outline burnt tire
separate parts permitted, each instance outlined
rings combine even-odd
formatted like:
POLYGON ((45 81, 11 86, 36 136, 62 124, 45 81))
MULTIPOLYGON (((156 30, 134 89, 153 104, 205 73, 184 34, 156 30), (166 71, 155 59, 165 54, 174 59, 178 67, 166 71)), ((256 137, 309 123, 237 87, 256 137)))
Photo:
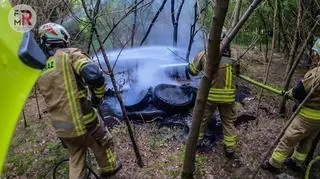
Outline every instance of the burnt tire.
POLYGON ((181 86, 166 84, 160 84, 155 87, 153 95, 154 99, 154 105, 158 108, 167 112, 172 113, 187 113, 189 108, 193 107, 195 101, 196 95, 196 93, 193 87, 187 86, 181 86))
POLYGON ((122 94, 123 99, 126 110, 130 112, 135 111, 139 111, 144 109, 148 104, 152 97, 152 87, 149 87, 151 88, 141 90, 137 93, 132 92, 131 90, 125 91, 122 94), (125 100, 129 98, 135 98, 130 100, 125 100), (134 97, 133 95, 134 93, 134 97))

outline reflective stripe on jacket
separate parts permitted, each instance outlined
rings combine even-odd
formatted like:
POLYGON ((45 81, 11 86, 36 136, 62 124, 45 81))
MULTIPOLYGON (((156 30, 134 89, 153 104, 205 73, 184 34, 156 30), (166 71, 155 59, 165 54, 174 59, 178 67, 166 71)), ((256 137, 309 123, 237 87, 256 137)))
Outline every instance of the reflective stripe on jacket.
MULTIPOLYGON (((314 90, 314 91, 308 99, 304 104, 300 111, 299 110, 299 115, 300 115, 306 118, 316 120, 320 120, 320 87, 314 90)), ((306 73, 302 82, 304 90, 307 93, 309 93, 313 87, 314 86, 318 83, 320 83, 320 67, 317 67, 310 70, 306 73)), ((292 92, 288 95, 291 95, 292 97, 292 92)))
POLYGON ((97 119, 97 113, 92 106, 91 100, 88 95, 88 87, 80 77, 79 74, 86 64, 92 63, 86 55, 82 54, 80 50, 71 48, 66 49, 61 49, 57 50, 54 56, 50 57, 44 70, 39 80, 39 87, 42 94, 47 105, 47 108, 50 115, 51 122, 58 136, 67 138, 81 136, 87 132, 87 125, 97 119))
MULTIPOLYGON (((228 57, 221 57, 221 61, 217 72, 212 81, 212 86, 209 92, 208 96, 208 100, 213 102, 220 103, 231 103, 235 102, 235 91, 232 72, 232 62, 230 58, 228 57)), ((189 65, 188 67, 190 74, 194 76, 196 75, 201 71, 203 71, 205 63, 206 56, 204 51, 203 51, 199 53, 189 65)))

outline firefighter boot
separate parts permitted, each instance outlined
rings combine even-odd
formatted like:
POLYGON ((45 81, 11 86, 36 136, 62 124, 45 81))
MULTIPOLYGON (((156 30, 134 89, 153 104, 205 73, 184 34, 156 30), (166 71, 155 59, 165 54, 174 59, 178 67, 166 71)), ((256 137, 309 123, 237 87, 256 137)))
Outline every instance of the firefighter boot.
POLYGON ((305 170, 305 169, 304 167, 297 164, 292 158, 287 158, 289 159, 285 160, 284 165, 288 167, 288 168, 293 171, 302 172, 302 174, 305 170))
POLYGON ((225 156, 230 159, 237 159, 238 158, 234 149, 226 146, 224 146, 225 156))
POLYGON ((122 163, 119 161, 117 161, 116 164, 115 170, 114 168, 112 171, 106 172, 101 173, 100 178, 103 179, 109 178, 113 175, 117 173, 122 167, 122 163))
POLYGON ((270 160, 268 160, 264 161, 264 162, 261 166, 261 167, 263 170, 267 170, 272 173, 279 174, 281 173, 281 170, 280 169, 275 167, 272 165, 271 164, 269 161, 270 160))

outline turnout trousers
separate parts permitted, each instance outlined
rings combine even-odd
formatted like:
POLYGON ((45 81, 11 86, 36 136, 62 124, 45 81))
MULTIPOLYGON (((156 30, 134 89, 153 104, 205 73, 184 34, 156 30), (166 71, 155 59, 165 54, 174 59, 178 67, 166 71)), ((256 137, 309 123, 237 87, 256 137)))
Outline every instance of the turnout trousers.
POLYGON ((202 140, 203 138, 208 125, 208 123, 212 118, 212 116, 216 109, 220 110, 219 111, 223 129, 223 136, 224 134, 223 141, 224 145, 228 148, 234 149, 236 145, 237 141, 237 137, 238 133, 236 128, 235 127, 234 123, 236 119, 235 107, 235 103, 219 103, 213 102, 208 100, 206 104, 205 110, 200 129, 199 136, 199 140, 202 140))
MULTIPOLYGON (((96 160, 100 168, 100 172, 101 174, 109 172, 116 168, 116 156, 114 152, 114 149, 111 135, 108 131, 106 127, 106 132, 104 138, 103 136, 103 141, 95 139, 89 132, 81 136, 73 138, 61 138, 63 143, 68 150, 69 154, 69 179, 84 179, 87 177, 86 158, 86 151, 90 148, 94 154, 96 160)), ((99 123, 103 123, 102 121, 99 123)), ((104 124, 99 124, 102 125, 104 124)))
POLYGON ((313 141, 319 132, 320 130, 320 120, 315 120, 306 118, 298 114, 293 120, 293 121, 286 131, 283 137, 281 138, 270 159, 270 164, 277 168, 281 168, 284 162, 289 155, 293 152, 291 157, 299 166, 303 165, 310 149, 313 141))

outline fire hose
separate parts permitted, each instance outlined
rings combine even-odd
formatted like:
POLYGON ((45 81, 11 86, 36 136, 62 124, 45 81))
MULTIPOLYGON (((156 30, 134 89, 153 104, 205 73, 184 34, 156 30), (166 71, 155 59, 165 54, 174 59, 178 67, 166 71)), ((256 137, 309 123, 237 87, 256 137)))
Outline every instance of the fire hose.
POLYGON ((248 77, 241 74, 239 74, 236 76, 243 80, 249 83, 262 88, 269 91, 274 93, 278 95, 284 96, 285 95, 285 91, 277 89, 268 85, 266 85, 260 82, 254 80, 248 77))

